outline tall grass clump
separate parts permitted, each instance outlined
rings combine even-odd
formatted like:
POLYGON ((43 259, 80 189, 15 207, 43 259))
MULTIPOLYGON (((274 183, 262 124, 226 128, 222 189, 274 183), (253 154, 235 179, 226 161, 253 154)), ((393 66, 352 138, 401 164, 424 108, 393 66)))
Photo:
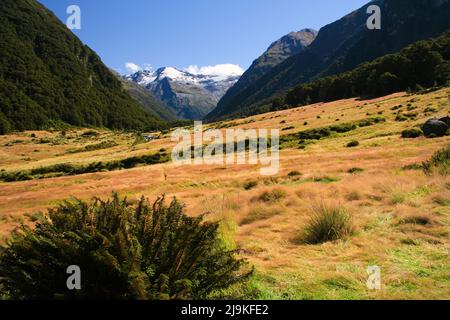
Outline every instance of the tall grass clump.
POLYGON ((167 206, 162 196, 152 203, 143 198, 134 205, 116 194, 109 200, 94 199, 91 203, 75 199, 67 201, 38 218, 34 228, 22 226, 0 250, 0 287, 6 297, 13 299, 137 299, 141 300, 196 299, 206 299, 212 294, 216 295, 234 284, 243 282, 252 273, 244 270, 245 261, 236 257, 236 251, 227 249, 220 237, 218 224, 203 222, 203 216, 193 218, 184 214, 184 207, 175 199, 167 206), (81 268, 81 290, 68 291, 66 283, 68 277, 66 270, 72 264, 81 268))
POLYGON ((277 203, 279 202, 287 196, 287 192, 281 189, 277 188, 269 191, 264 191, 258 198, 259 201, 269 203, 277 203))
POLYGON ((450 143, 447 146, 440 150, 435 153, 429 161, 423 163, 423 168, 424 172, 428 175, 435 173, 442 175, 449 175, 450 171, 450 143))
POLYGON ((347 211, 346 209, 340 206, 335 206, 323 204, 313 206, 313 214, 307 224, 300 237, 301 243, 312 244, 317 244, 348 238, 354 231, 354 229, 351 215, 347 211))

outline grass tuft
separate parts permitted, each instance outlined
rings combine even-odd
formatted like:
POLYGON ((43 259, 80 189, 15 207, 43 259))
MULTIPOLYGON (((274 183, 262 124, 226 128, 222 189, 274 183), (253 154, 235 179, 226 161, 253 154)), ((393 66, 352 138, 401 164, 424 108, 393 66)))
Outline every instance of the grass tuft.
POLYGON ((269 203, 276 203, 280 201, 285 198, 287 194, 286 193, 284 190, 280 189, 274 189, 270 191, 264 191, 258 198, 259 201, 269 203))
POLYGON ((450 143, 446 147, 436 152, 429 161, 423 163, 423 168, 424 172, 428 175, 435 173, 442 175, 448 175, 450 172, 450 143))
POLYGON ((300 242, 308 244, 318 244, 347 238, 353 234, 354 229, 351 215, 347 211, 346 209, 340 206, 334 206, 323 204, 313 206, 313 214, 300 237, 300 242))

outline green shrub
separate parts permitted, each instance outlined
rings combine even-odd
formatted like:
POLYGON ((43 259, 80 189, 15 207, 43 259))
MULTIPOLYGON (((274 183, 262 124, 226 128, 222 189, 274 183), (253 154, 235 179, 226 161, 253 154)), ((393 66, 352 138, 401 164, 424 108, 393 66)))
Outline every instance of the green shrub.
POLYGON ((331 130, 328 128, 319 128, 317 129, 313 129, 305 131, 299 133, 298 136, 299 139, 308 140, 319 140, 325 137, 329 137, 331 134, 331 130))
POLYGON ((427 107, 424 109, 424 113, 435 113, 439 110, 437 108, 433 107, 427 107))
POLYGON ((359 173, 364 171, 364 169, 356 167, 352 168, 351 167, 348 171, 348 173, 353 174, 359 173))
POLYGON ((92 151, 105 149, 117 146, 118 145, 115 141, 109 140, 105 141, 103 141, 99 143, 95 144, 88 145, 82 148, 78 149, 69 150, 68 153, 77 153, 88 152, 92 151))
POLYGON ((296 170, 293 171, 289 172, 287 176, 290 177, 295 177, 303 175, 298 171, 296 170))
POLYGON ((436 152, 429 161, 423 163, 423 168, 424 172, 428 175, 436 173, 443 175, 448 175, 450 172, 450 143, 446 147, 436 152))
POLYGON ((423 165, 417 164, 408 164, 410 165, 406 165, 402 167, 402 170, 406 171, 409 170, 421 170, 423 169, 423 165))
POLYGON ((386 119, 382 117, 374 117, 359 121, 358 124, 359 127, 365 127, 374 125, 380 123, 386 122, 386 119))
POLYGON ((309 244, 318 244, 330 241, 333 241, 346 238, 352 235, 354 229, 351 216, 343 207, 337 206, 330 206, 323 204, 313 207, 313 214, 300 237, 301 242, 309 244))
POLYGON ((143 198, 135 205, 114 195, 111 200, 104 201, 96 199, 89 203, 78 200, 67 201, 38 218, 34 229, 24 226, 9 241, 0 252, 0 284, 11 299, 153 299, 157 300, 178 299, 204 299, 213 294, 245 280, 252 273, 242 271, 245 261, 236 257, 236 252, 226 250, 218 234, 219 225, 214 223, 203 223, 203 216, 192 218, 185 215, 182 205, 174 199, 169 206, 165 205, 163 197, 159 198, 153 205, 143 198), (68 291, 66 284, 68 276, 65 269, 72 265, 80 266, 82 274, 81 290, 68 291))
POLYGON ((401 134, 402 138, 416 138, 422 136, 423 134, 422 130, 413 128, 414 129, 407 129, 403 131, 402 132, 401 134))
POLYGON ((340 133, 344 133, 349 132, 356 129, 357 127, 355 124, 347 123, 344 124, 336 125, 330 127, 330 130, 334 132, 340 133))
POLYGON ((41 179, 49 177, 62 176, 67 176, 91 173, 106 171, 110 171, 133 168, 139 165, 150 165, 168 162, 170 159, 170 155, 163 153, 156 153, 154 154, 138 156, 106 162, 94 162, 87 165, 74 165, 65 163, 47 166, 48 167, 40 167, 29 170, 12 172, 7 172, 3 174, 0 174, 0 180, 7 182, 19 181, 35 179, 41 179))
POLYGON ((346 146, 349 148, 351 148, 359 146, 360 144, 358 141, 354 140, 350 141, 346 146))
POLYGON ((399 122, 403 122, 408 120, 409 119, 401 114, 398 114, 395 119, 395 121, 399 122))

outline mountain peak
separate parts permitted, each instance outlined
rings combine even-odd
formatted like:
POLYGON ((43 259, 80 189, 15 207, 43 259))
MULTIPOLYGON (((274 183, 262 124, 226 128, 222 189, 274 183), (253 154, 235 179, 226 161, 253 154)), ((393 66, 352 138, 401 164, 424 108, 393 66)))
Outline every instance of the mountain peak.
POLYGON ((174 113, 181 119, 201 119, 215 107, 220 99, 230 87, 236 83, 240 76, 233 73, 227 74, 207 70, 191 68, 186 70, 182 70, 168 66, 159 68, 155 71, 151 70, 142 70, 130 75, 124 76, 125 79, 138 84, 146 89, 154 95, 174 113))
POLYGON ((311 45, 316 38, 318 33, 315 29, 307 28, 296 32, 291 32, 271 44, 267 50, 259 58, 255 60, 251 66, 242 76, 239 80, 222 98, 219 102, 217 108, 206 118, 213 118, 215 114, 220 113, 226 104, 247 89, 253 83, 262 77, 273 68, 283 62, 287 59, 301 52, 311 45))
POLYGON ((318 33, 315 29, 307 28, 296 32, 291 32, 271 44, 267 50, 266 55, 269 54, 284 52, 288 55, 293 55, 299 52, 310 45, 314 41, 318 33))

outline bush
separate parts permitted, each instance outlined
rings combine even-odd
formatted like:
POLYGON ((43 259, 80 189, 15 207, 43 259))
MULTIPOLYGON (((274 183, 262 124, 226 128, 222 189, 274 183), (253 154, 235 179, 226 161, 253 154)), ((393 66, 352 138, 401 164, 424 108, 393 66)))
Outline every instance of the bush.
POLYGON ((401 133, 402 138, 416 138, 422 136, 423 133, 422 130, 412 128, 414 129, 409 129, 402 131, 402 135, 401 133))
POLYGON ((106 171, 110 171, 133 168, 139 165, 150 165, 168 162, 170 159, 170 155, 163 153, 156 153, 154 154, 138 156, 106 162, 94 162, 87 165, 74 165, 66 163, 57 164, 44 167, 40 167, 29 170, 4 173, 0 175, 0 181, 10 182, 36 179, 36 178, 40 179, 57 176, 67 176, 76 175, 106 171))
POLYGON ((423 168, 424 172, 428 175, 436 173, 443 175, 448 175, 450 172, 450 144, 444 148, 436 152, 429 161, 423 163, 423 168))
POLYGON ((352 168, 351 167, 348 171, 348 173, 353 174, 355 174, 360 173, 364 171, 364 169, 356 167, 352 168))
POLYGON ((306 226, 300 239, 303 243, 312 244, 318 244, 331 241, 348 238, 354 231, 351 215, 343 208, 339 206, 328 206, 324 204, 313 207, 313 215, 306 226))
POLYGON ((195 218, 188 217, 183 212, 183 207, 175 198, 168 207, 164 203, 164 197, 158 198, 153 205, 143 198, 135 206, 115 195, 111 200, 104 201, 97 199, 88 204, 79 200, 67 201, 56 208, 50 209, 47 216, 42 215, 37 222, 34 230, 24 225, 2 249, 0 257, 0 282, 9 297, 15 299, 205 299, 211 294, 226 289, 232 285, 243 281, 252 273, 240 271, 246 261, 235 258, 235 251, 227 251, 218 235, 218 224, 204 223, 202 216, 195 218), (66 270, 69 265, 78 265, 82 271, 82 281, 81 290, 69 291, 66 286, 67 277, 66 270))
POLYGON ((399 122, 403 122, 408 120, 408 118, 401 114, 398 114, 395 119, 395 121, 399 122))
POLYGON ((254 188, 258 185, 258 182, 253 180, 251 181, 249 181, 244 184, 244 189, 246 190, 250 190, 254 188))
POLYGON ((374 125, 380 123, 386 122, 386 119, 382 117, 372 117, 367 119, 359 121, 358 124, 359 127, 366 127, 374 125))
POLYGON ((347 123, 346 124, 336 125, 330 127, 330 130, 339 133, 344 133, 349 132, 356 129, 357 127, 355 124, 347 123))
POLYGON ((350 142, 347 144, 348 149, 349 148, 351 148, 359 146, 360 144, 358 141, 354 140, 350 142))
POLYGON ((309 140, 319 140, 323 138, 328 137, 331 135, 331 132, 329 128, 320 128, 316 129, 313 129, 301 132, 298 135, 298 139, 309 140))
POLYGON ((290 177, 295 177, 303 175, 298 171, 296 170, 293 171, 289 172, 287 176, 290 177))

